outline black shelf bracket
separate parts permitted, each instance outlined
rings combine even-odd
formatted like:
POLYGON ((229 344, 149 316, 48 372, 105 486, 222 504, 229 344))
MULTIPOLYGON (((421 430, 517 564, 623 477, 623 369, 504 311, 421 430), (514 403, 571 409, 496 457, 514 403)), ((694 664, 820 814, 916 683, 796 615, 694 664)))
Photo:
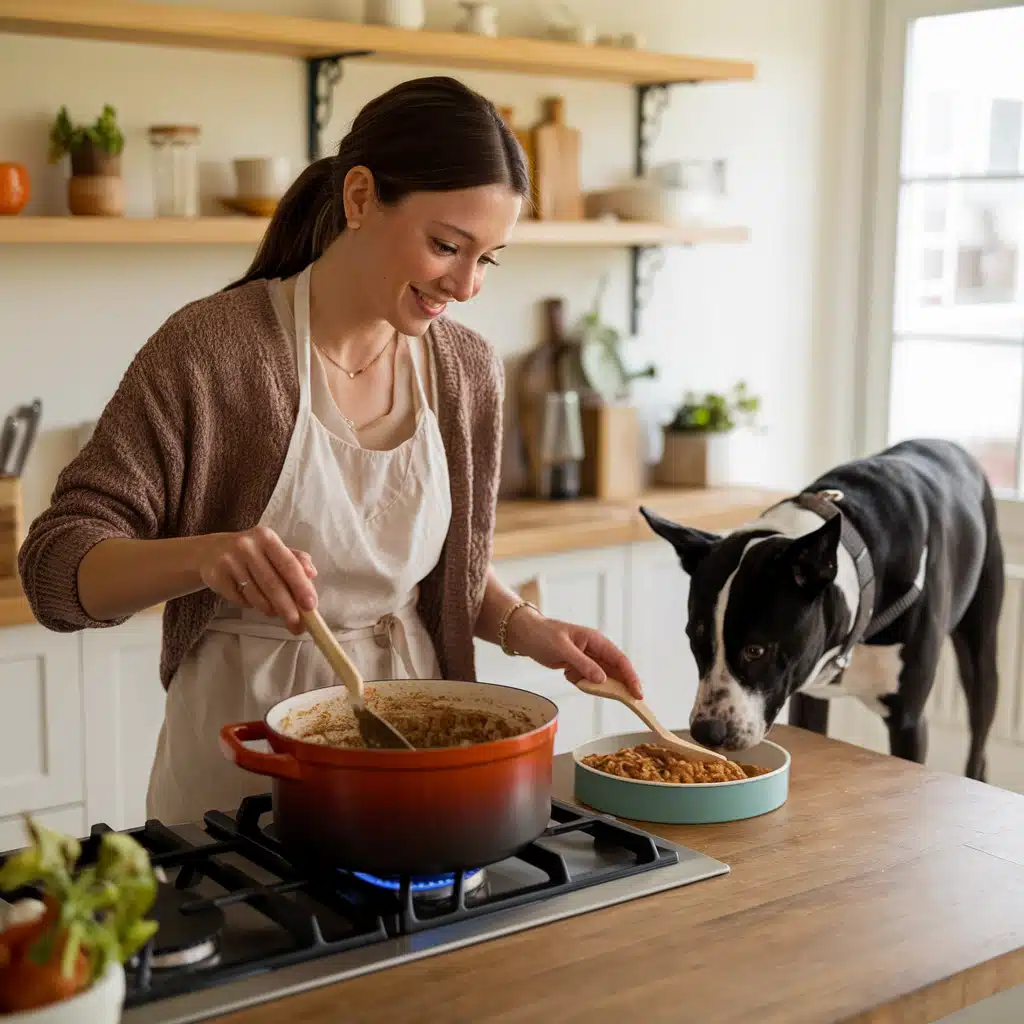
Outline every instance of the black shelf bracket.
POLYGON ((324 129, 330 121, 333 109, 334 92, 343 75, 343 62, 346 58, 368 56, 373 51, 357 50, 320 57, 307 58, 307 151, 310 162, 317 160, 322 154, 321 136, 324 129))
MULTIPOLYGON (((635 176, 639 177, 646 173, 650 149, 660 130, 663 116, 669 101, 669 83, 635 85, 636 109, 634 163, 635 176)), ((648 301, 653 280, 665 260, 661 247, 632 246, 631 251, 630 303, 630 332, 635 335, 638 331, 641 311, 648 301)))

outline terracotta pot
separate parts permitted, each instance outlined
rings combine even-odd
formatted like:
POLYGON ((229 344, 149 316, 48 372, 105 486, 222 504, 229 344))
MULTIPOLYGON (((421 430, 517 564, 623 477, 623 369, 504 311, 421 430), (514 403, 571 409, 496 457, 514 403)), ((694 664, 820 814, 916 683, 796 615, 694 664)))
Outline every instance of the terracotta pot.
POLYGON ((298 694, 273 706, 263 720, 227 725, 220 731, 224 755, 244 769, 273 778, 272 798, 275 832, 296 860, 319 867, 366 871, 381 875, 424 875, 479 868, 506 858, 539 836, 550 821, 552 764, 558 711, 553 702, 527 691, 496 685, 438 680, 408 680, 367 683, 366 704, 382 711, 380 700, 407 700, 421 693, 454 706, 500 712, 512 709, 525 713, 533 727, 520 736, 467 746, 437 749, 381 750, 329 747, 290 737, 284 733, 286 715, 315 713, 329 702, 335 708, 344 706, 345 688, 338 686, 298 694), (242 745, 253 740, 268 740, 273 753, 258 752, 242 745))
POLYGON ((22 164, 11 162, 0 162, 0 215, 16 215, 28 204, 31 195, 30 178, 27 170, 22 164))
POLYGON ((122 216, 125 208, 124 184, 120 177, 101 175, 73 176, 68 179, 67 201, 70 212, 75 215, 104 216, 122 216))

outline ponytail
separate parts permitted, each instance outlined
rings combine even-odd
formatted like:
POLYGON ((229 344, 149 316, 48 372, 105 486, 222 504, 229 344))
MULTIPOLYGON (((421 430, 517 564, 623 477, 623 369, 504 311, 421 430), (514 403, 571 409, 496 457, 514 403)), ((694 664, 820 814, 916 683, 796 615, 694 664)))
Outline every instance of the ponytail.
POLYGON ((321 255, 344 227, 336 213, 333 174, 334 157, 326 157, 309 164, 293 183, 279 202, 250 267, 242 278, 229 285, 225 291, 259 279, 287 278, 297 274, 321 255))

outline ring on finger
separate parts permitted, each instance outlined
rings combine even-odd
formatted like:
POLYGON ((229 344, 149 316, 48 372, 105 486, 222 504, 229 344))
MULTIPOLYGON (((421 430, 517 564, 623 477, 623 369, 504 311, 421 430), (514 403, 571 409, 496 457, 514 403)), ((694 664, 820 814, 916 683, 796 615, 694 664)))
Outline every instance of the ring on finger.
POLYGON ((252 582, 249 580, 243 580, 237 584, 237 586, 239 593, 243 593, 245 588, 252 582))

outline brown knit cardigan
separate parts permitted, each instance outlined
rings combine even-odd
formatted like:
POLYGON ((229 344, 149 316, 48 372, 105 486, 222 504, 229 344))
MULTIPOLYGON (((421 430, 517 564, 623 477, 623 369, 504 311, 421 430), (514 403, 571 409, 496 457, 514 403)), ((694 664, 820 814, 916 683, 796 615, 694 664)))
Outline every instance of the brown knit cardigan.
MULTIPOLYGON (((47 628, 61 632, 119 624, 90 619, 78 598, 77 569, 88 549, 106 538, 167 538, 249 529, 259 521, 281 471, 298 410, 298 382, 293 350, 277 321, 265 281, 257 281, 195 301, 171 316, 137 354, 99 420, 91 440, 59 476, 49 508, 33 522, 19 556, 20 577, 35 616, 47 628)), ((473 635, 491 557, 501 449, 502 364, 491 347, 473 331, 442 316, 431 329, 437 380, 438 418, 449 466, 452 509, 450 529, 438 564, 421 585, 419 608, 446 678, 475 680, 473 635)), ((166 603, 160 671, 165 688, 215 612, 218 596, 204 589, 166 603)))

